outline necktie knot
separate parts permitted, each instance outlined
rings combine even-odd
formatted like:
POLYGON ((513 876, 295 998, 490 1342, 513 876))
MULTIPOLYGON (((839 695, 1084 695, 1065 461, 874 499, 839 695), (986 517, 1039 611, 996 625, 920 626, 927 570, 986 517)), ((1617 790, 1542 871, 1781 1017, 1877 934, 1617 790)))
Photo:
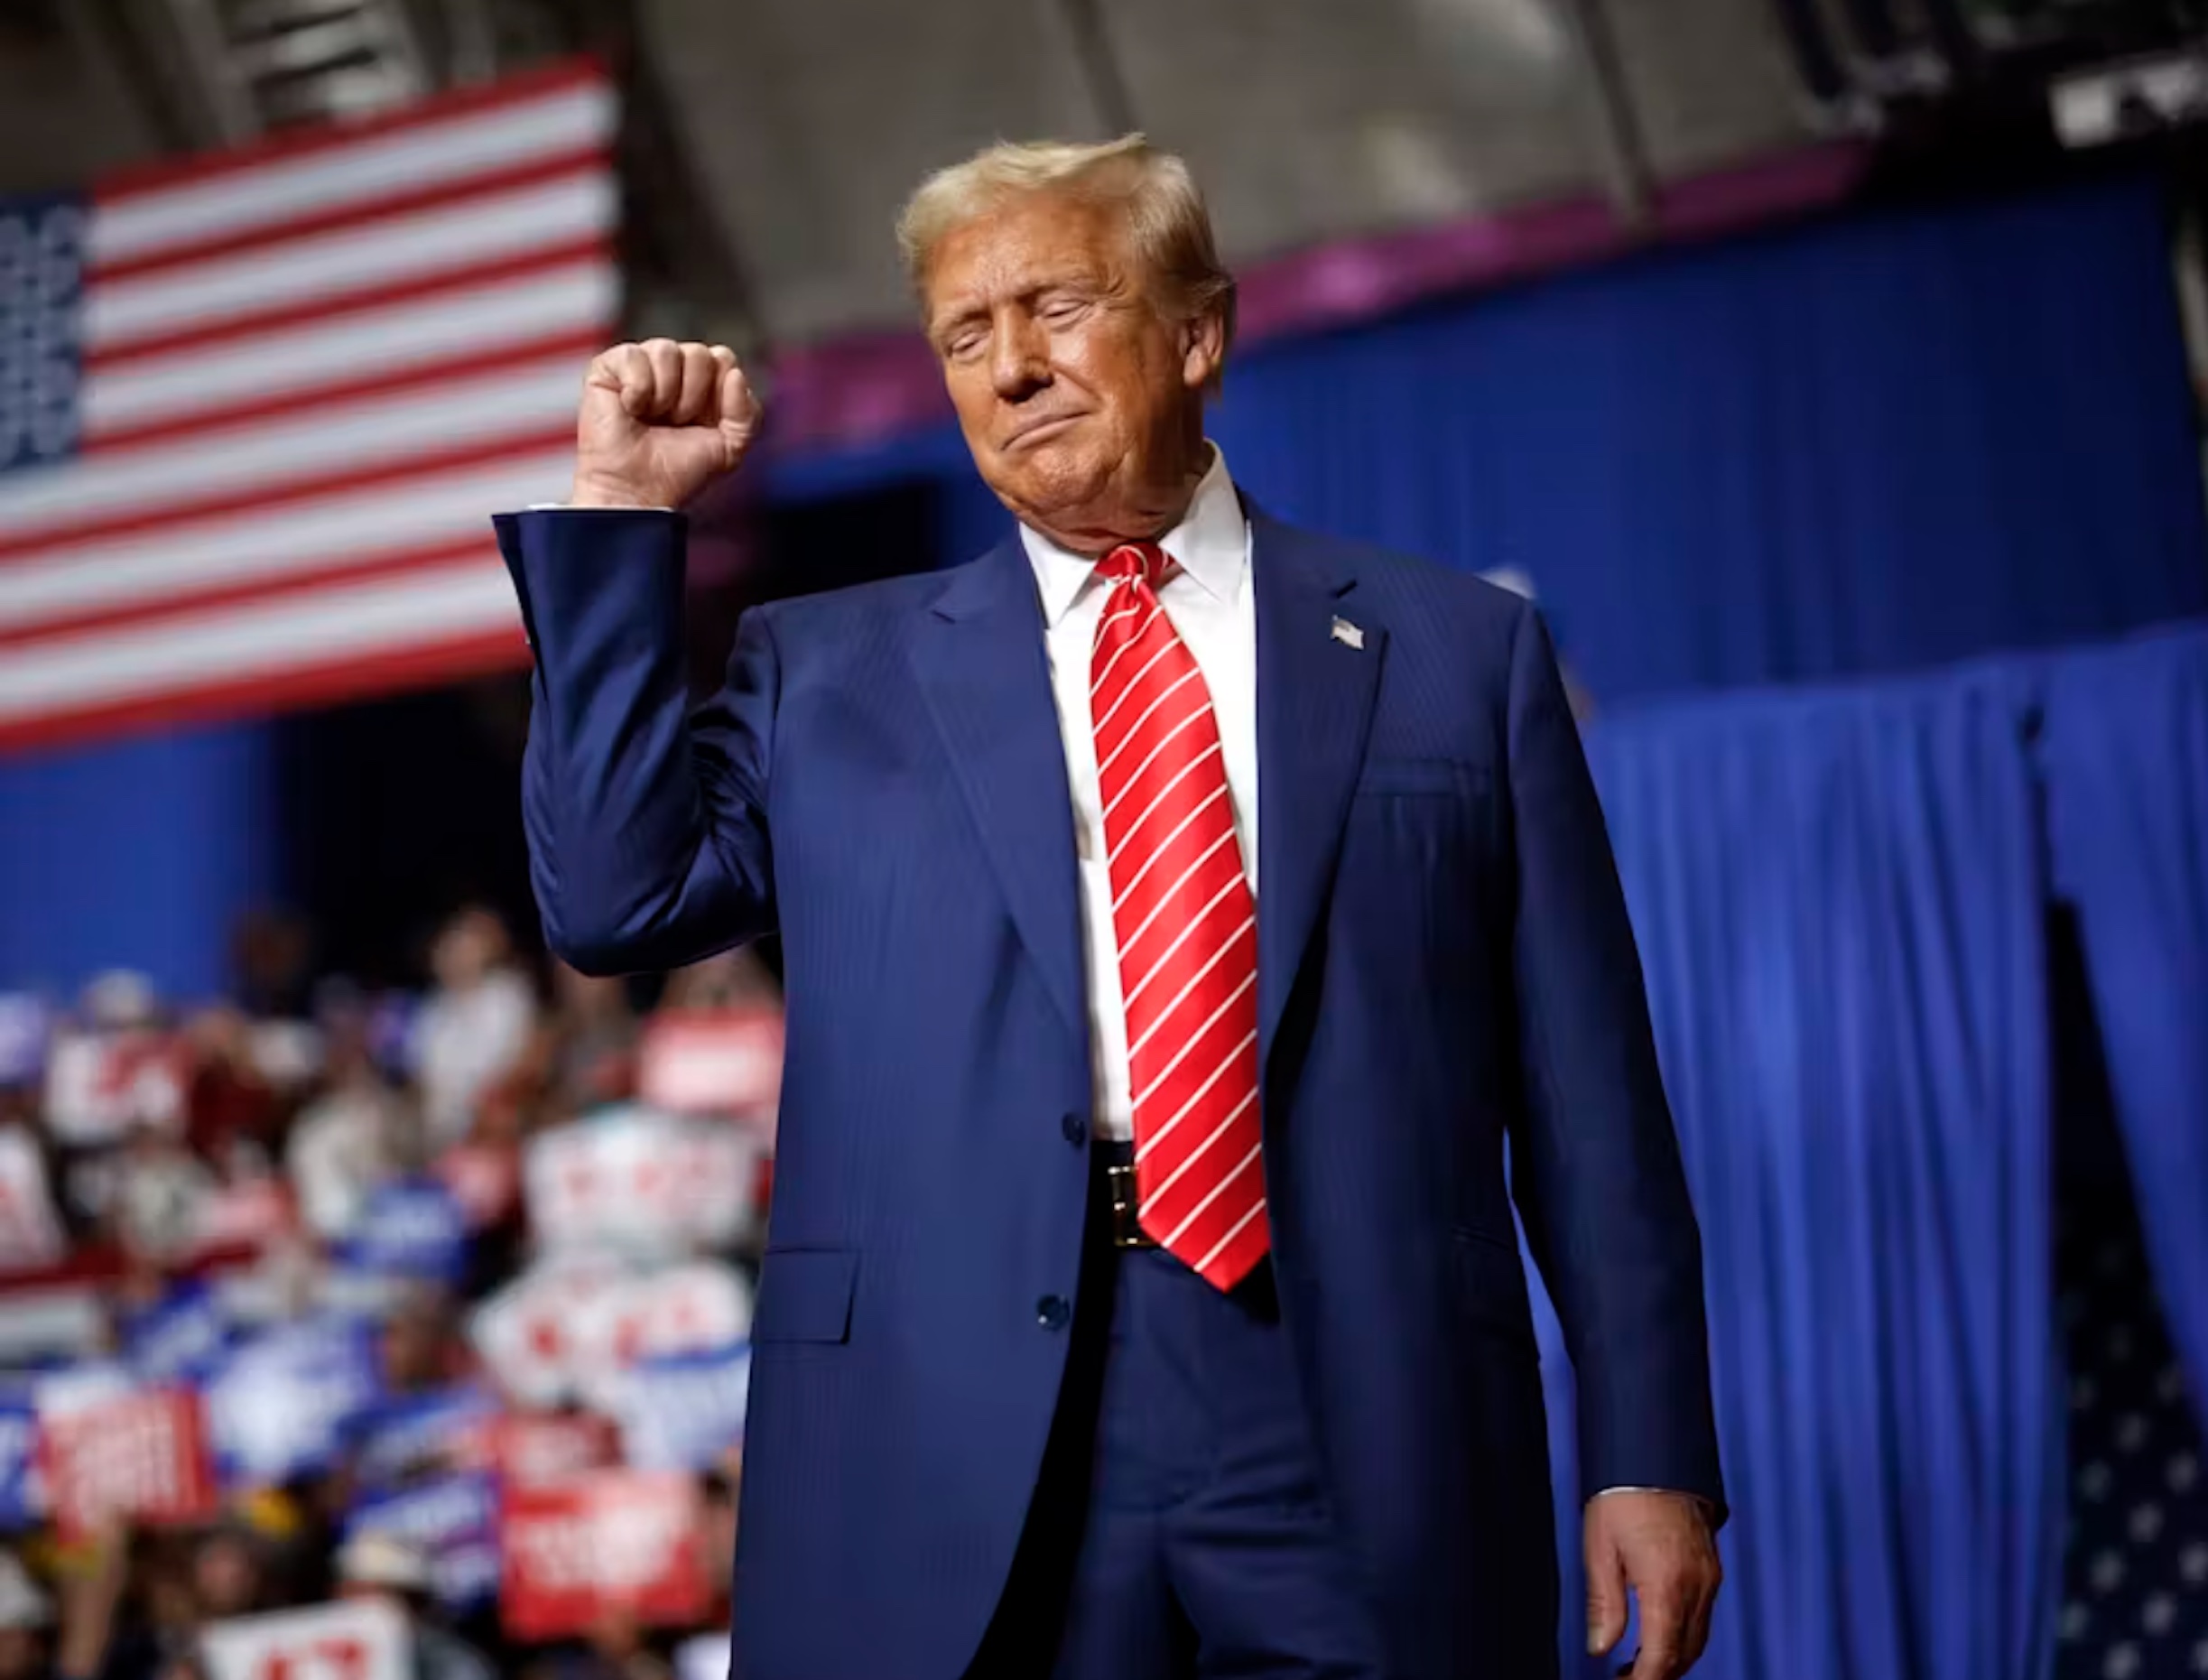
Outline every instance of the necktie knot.
POLYGON ((1110 584, 1140 580, 1155 589, 1161 586, 1174 562, 1161 546, 1154 543, 1125 543, 1114 549, 1096 563, 1097 574, 1110 584))

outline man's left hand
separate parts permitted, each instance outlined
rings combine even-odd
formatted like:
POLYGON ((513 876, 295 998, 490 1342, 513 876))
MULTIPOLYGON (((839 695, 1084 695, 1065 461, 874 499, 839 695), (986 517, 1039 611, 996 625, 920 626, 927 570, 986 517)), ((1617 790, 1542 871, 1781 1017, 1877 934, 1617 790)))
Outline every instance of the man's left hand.
POLYGON ((1692 1495, 1665 1491, 1620 1490, 1598 1496, 1587 1505, 1584 1521, 1590 1652, 1610 1653, 1624 1635, 1628 1619, 1628 1589, 1638 1600, 1641 1644, 1626 1673, 1634 1680, 1677 1680, 1700 1658, 1708 1639, 1711 1612, 1723 1577, 1706 1506, 1692 1495))

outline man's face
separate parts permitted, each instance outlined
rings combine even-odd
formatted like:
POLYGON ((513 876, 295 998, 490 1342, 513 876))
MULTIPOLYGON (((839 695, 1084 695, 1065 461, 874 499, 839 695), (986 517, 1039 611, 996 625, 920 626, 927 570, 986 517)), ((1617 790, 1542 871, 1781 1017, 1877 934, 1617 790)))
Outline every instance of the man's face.
POLYGON ((1160 304, 1111 208, 1044 192, 1017 199, 954 230, 937 244, 923 277, 927 326, 973 459, 985 481, 1020 518, 1075 546, 1081 532, 1111 526, 1183 477, 1200 455, 1202 393, 1222 354, 1217 323, 1176 321, 1160 304))

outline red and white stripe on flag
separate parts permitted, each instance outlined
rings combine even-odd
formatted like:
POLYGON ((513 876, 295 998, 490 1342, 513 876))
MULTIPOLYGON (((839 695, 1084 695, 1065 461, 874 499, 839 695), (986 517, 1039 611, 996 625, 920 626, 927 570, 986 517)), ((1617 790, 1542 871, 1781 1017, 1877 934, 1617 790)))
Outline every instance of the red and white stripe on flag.
POLYGON ((0 450, 0 748, 351 697, 525 664, 517 608, 487 528, 490 512, 564 493, 580 370, 617 322, 615 94, 595 66, 565 65, 357 125, 99 184, 83 207, 56 207, 19 238, 43 242, 50 334, 70 343, 74 410, 46 429, 43 451, 0 450))

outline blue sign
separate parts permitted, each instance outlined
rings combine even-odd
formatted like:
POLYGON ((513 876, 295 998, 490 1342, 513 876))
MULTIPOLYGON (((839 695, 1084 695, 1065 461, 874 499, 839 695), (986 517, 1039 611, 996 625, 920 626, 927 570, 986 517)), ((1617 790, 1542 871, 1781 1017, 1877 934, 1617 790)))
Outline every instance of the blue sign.
POLYGON ((710 1468, 728 1449, 742 1443, 747 1408, 750 1350, 747 1343, 715 1350, 646 1358, 631 1369, 624 1383, 621 1409, 626 1459, 639 1469, 700 1471, 710 1468))
POLYGON ((472 1610, 496 1598, 499 1583, 498 1494, 495 1475, 485 1470, 437 1477, 405 1489, 357 1500, 345 1521, 346 1538, 372 1531, 404 1539, 430 1559, 433 1590, 441 1602, 456 1610, 472 1610))
POLYGON ((28 1385, 18 1385, 0 1391, 0 1530, 14 1532, 35 1527, 42 1518, 45 1501, 36 1466, 37 1413, 28 1385))
POLYGON ((88 211, 74 196, 0 199, 0 472, 59 461, 74 453, 79 428, 81 365, 80 337, 88 211))
POLYGON ((382 1386, 373 1328, 360 1322, 324 1318, 280 1326, 233 1350, 204 1386, 218 1477, 226 1488, 271 1485, 324 1470, 336 1462, 356 1418, 381 1399, 382 1386))
POLYGON ((446 1454, 462 1434, 496 1415, 501 1408, 493 1394, 472 1385, 459 1385, 425 1394, 392 1398, 357 1417, 350 1431, 352 1468, 363 1488, 385 1490, 427 1471, 447 1469, 446 1454))
POLYGON ((50 1013, 42 1000, 28 993, 0 994, 0 1085, 23 1085, 35 1083, 43 1073, 51 1026, 50 1013))
POLYGON ((457 1198, 437 1179, 424 1177, 398 1180, 381 1186, 368 1200, 353 1233, 343 1247, 343 1258, 353 1269, 382 1277, 431 1282, 452 1287, 464 1282, 469 1260, 469 1230, 465 1214, 457 1198))
POLYGON ((204 1282, 190 1281, 172 1286, 158 1303, 124 1316, 118 1328, 125 1360, 137 1374, 150 1383, 201 1382, 218 1371, 233 1342, 233 1329, 215 1291, 204 1282))

